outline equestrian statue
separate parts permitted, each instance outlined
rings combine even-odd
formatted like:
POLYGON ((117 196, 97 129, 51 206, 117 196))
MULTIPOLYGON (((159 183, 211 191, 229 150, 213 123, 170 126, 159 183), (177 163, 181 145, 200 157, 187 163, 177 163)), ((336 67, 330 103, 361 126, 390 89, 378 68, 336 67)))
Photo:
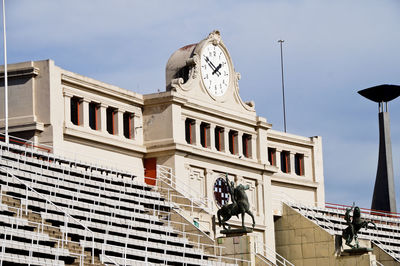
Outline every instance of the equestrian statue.
POLYGON ((346 222, 347 226, 342 232, 342 236, 338 235, 336 237, 336 251, 340 250, 342 245, 342 238, 346 240, 345 244, 353 249, 357 249, 361 247, 359 247, 358 236, 358 232, 363 228, 367 228, 369 224, 373 225, 376 230, 376 224, 369 220, 365 220, 361 218, 361 213, 360 208, 353 203, 352 208, 346 208, 345 216, 344 218, 346 222), (353 214, 352 219, 350 214, 353 210, 353 214), (354 239, 355 245, 351 244, 354 239))
POLYGON ((230 182, 226 174, 226 182, 228 186, 228 189, 232 203, 226 204, 219 209, 217 213, 218 221, 220 226, 221 226, 226 230, 231 230, 231 227, 226 222, 233 216, 237 216, 239 219, 239 214, 241 214, 242 221, 242 225, 243 229, 247 229, 244 224, 245 218, 245 213, 251 216, 253 222, 252 227, 253 229, 255 225, 255 221, 254 216, 250 210, 250 206, 249 203, 248 198, 245 191, 249 189, 249 185, 244 186, 241 184, 235 187, 233 181, 230 182))

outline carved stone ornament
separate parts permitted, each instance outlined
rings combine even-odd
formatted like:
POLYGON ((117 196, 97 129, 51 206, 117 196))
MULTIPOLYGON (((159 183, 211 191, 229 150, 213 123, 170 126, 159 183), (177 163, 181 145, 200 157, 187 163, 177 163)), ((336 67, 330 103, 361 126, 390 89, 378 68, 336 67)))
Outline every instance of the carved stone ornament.
POLYGON ((220 44, 221 40, 220 32, 217 30, 215 30, 209 34, 208 39, 214 44, 212 45, 216 45, 220 44))
POLYGON ((174 78, 176 79, 172 79, 171 82, 171 90, 173 91, 177 91, 177 87, 182 88, 182 84, 184 84, 184 82, 183 78, 174 78))
POLYGON ((241 74, 238 72, 234 73, 236 74, 235 84, 238 91, 239 91, 239 81, 241 78, 241 74))
POLYGON ((196 79, 198 75, 199 71, 200 58, 199 57, 197 54, 194 54, 192 58, 187 59, 186 64, 186 65, 190 67, 190 75, 192 79, 196 79))

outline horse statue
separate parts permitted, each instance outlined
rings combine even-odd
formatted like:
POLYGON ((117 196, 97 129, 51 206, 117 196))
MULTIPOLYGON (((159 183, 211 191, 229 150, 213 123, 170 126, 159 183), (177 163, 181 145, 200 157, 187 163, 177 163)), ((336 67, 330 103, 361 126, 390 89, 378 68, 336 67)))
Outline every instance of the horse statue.
POLYGON ((245 217, 245 213, 251 216, 253 222, 252 227, 253 229, 255 225, 255 221, 254 216, 250 210, 249 202, 245 190, 249 189, 248 185, 244 186, 241 184, 235 187, 234 182, 230 182, 226 175, 226 181, 228 185, 228 189, 231 196, 232 204, 226 204, 220 208, 217 212, 218 221, 220 226, 222 226, 225 230, 229 230, 232 228, 226 223, 231 217, 236 215, 239 219, 239 214, 241 214, 242 221, 242 225, 243 229, 247 229, 244 224, 245 217))
POLYGON ((346 223, 348 226, 342 231, 342 236, 338 235, 336 237, 337 241, 336 242, 336 249, 337 253, 341 248, 342 244, 342 238, 346 240, 345 244, 353 249, 359 248, 358 236, 358 232, 363 228, 367 228, 369 224, 373 225, 376 230, 376 224, 369 220, 365 220, 361 218, 361 212, 358 206, 354 207, 354 202, 352 208, 346 208, 345 217, 346 223), (351 219, 350 212, 353 211, 353 218, 351 219), (350 244, 355 240, 355 245, 350 244))

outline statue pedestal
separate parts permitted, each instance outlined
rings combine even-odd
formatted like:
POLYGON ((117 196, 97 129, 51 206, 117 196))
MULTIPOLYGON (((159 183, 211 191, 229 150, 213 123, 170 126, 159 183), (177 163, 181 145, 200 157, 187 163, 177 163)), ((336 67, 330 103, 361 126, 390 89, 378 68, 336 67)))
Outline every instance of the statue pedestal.
POLYGON ((337 257, 337 261, 336 264, 342 266, 353 265, 368 266, 372 265, 376 265, 376 256, 371 253, 372 252, 368 252, 361 254, 351 254, 344 252, 340 255, 342 256, 337 257))
MULTIPOLYGON (((255 265, 255 258, 254 254, 255 254, 254 250, 255 246, 256 236, 252 235, 243 235, 241 236, 233 236, 219 237, 216 242, 218 246, 223 247, 222 251, 222 255, 231 257, 237 259, 243 260, 250 261, 250 265, 255 265)), ((249 265, 247 262, 236 261, 237 265, 249 265)), ((225 261, 228 263, 235 263, 234 261, 225 261)))
POLYGON ((349 249, 345 249, 342 253, 341 255, 344 256, 349 255, 347 256, 357 255, 361 255, 365 254, 369 252, 371 252, 374 250, 371 248, 361 247, 359 248, 349 249))
POLYGON ((360 245, 365 247, 353 248, 351 248, 347 247, 344 243, 344 249, 339 257, 337 257, 338 263, 338 265, 361 265, 363 266, 376 265, 376 257, 373 253, 372 255, 373 248, 372 250, 370 241, 366 240, 360 240, 360 245))
POLYGON ((220 233, 225 235, 227 237, 241 236, 246 235, 253 232, 253 229, 249 228, 239 228, 235 229, 225 230, 225 229, 220 231, 220 233))

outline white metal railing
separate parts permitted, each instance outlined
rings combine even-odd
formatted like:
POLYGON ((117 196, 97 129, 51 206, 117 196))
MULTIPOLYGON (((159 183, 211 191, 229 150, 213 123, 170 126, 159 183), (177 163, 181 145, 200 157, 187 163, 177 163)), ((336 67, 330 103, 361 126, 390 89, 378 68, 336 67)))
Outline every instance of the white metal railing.
MULTIPOLYGON (((302 207, 301 207, 301 205, 293 205, 304 211, 305 209, 307 217, 314 221, 317 225, 321 226, 319 220, 315 218, 317 217, 325 221, 324 227, 328 227, 329 230, 334 234, 342 235, 341 234, 341 230, 337 230, 331 226, 329 225, 332 225, 332 221, 328 219, 325 215, 316 215, 316 214, 320 213, 312 208, 302 207)), ((369 236, 369 240, 373 243, 379 247, 389 255, 395 260, 398 262, 400 262, 399 258, 398 260, 399 255, 398 255, 391 250, 385 247, 385 245, 379 241, 377 235, 381 230, 378 226, 377 229, 370 230, 366 233, 367 232, 360 232, 360 236, 369 236)), ((347 226, 346 222, 345 221, 343 217, 343 220, 339 221, 338 224, 339 225, 343 227, 347 226)), ((387 242, 386 242, 390 247, 393 243, 387 242)), ((304 215, 305 214, 300 212, 300 214, 304 215)))
POLYGON ((175 206, 174 206, 173 210, 185 220, 199 231, 210 241, 213 243, 216 241, 206 233, 209 229, 203 226, 200 221, 196 226, 190 217, 188 217, 184 209, 190 209, 192 214, 196 210, 202 210, 202 207, 195 206, 191 200, 189 204, 180 203, 179 200, 184 200, 188 199, 184 196, 180 196, 176 194, 176 190, 169 185, 165 180, 161 179, 156 180, 157 189, 159 189, 168 202, 173 202, 175 206))
POLYGON ((184 182, 176 182, 176 177, 173 175, 172 168, 160 165, 157 165, 157 179, 161 179, 172 188, 174 189, 183 196, 187 199, 191 201, 192 204, 197 206, 206 212, 210 214, 214 212, 212 201, 206 197, 202 198, 197 196, 197 191, 194 190, 184 182))
MULTIPOLYGON (((303 203, 299 203, 299 201, 294 199, 290 196, 283 192, 277 192, 273 193, 273 201, 278 202, 282 205, 283 203, 287 203, 289 207, 295 206, 296 207, 303 211, 307 214, 314 214, 309 216, 312 221, 319 226, 321 226, 319 221, 316 217, 314 208, 316 207, 318 203, 316 202, 310 203, 311 207, 309 207, 303 203)), ((335 234, 335 230, 331 225, 330 227, 331 222, 323 216, 321 217, 319 216, 317 217, 322 219, 326 222, 324 230, 325 230, 332 234, 335 234)), ((305 216, 304 213, 298 212, 303 216, 305 216)))
MULTIPOLYGON (((175 233, 184 237, 185 237, 185 233, 186 235, 187 236, 192 235, 192 236, 196 234, 186 233, 186 228, 181 231, 176 230, 172 233, 175 233)), ((155 211, 155 209, 153 209, 143 208, 147 211, 155 211)), ((176 222, 170 221, 169 220, 169 224, 177 224, 176 222)), ((121 191, 121 195, 119 196, 124 196, 124 191, 121 191)), ((118 200, 121 201, 125 200, 124 199, 120 197, 118 200)), ((43 174, 40 172, 36 172, 38 175, 43 174)), ((199 243, 193 242, 192 245, 195 245, 199 243)), ((95 201, 94 204, 99 204, 99 202, 95 201)), ((22 168, 20 164, 17 169, 22 168)), ((197 237, 201 237, 202 235, 198 234, 200 235, 196 235, 197 237)), ((87 219, 90 219, 90 217, 87 217, 87 219)), ((144 198, 144 195, 140 195, 143 196, 144 198)), ((185 225, 187 224, 182 224, 185 225)), ((134 216, 133 218, 135 218, 134 216)))
MULTIPOLYGON (((185 229, 183 229, 183 232, 176 230, 175 229, 172 233, 180 235, 184 237, 191 235, 194 236, 195 234, 188 233, 187 234, 185 229)), ((158 210, 154 209, 144 208, 145 211, 156 211, 161 212, 158 210)), ((188 244, 190 244, 194 246, 197 244, 198 246, 198 243, 194 242, 192 242, 188 244)), ((169 224, 177 224, 176 222, 170 221, 169 220, 169 224)), ((88 221, 92 218, 90 217, 86 217, 87 220, 86 221, 88 221)), ((95 201, 94 204, 99 204, 99 202, 95 201)), ((133 220, 136 220, 136 218, 137 217, 133 216, 133 220)), ((84 221, 81 221, 81 225, 84 223, 86 222, 84 221)), ((201 237, 203 235, 196 235, 197 237, 201 237)), ((119 200, 124 200, 121 198, 119 198, 119 200)), ((147 242, 149 242, 148 239, 147 237, 147 242)), ((72 206, 71 206, 72 208, 74 207, 72 206)), ((67 227, 66 227, 67 229, 69 228, 67 227)), ((47 209, 46 212, 47 214, 47 209)), ((67 223, 68 225, 68 220, 67 223)), ((187 224, 182 224, 185 225, 187 224)), ((108 227, 107 230, 108 232, 108 227)))
POLYGON ((254 256, 263 262, 265 265, 273 266, 276 265, 266 259, 264 256, 258 253, 254 253, 254 256))
POLYGON ((270 248, 262 242, 258 241, 256 241, 255 244, 255 248, 256 254, 260 254, 261 255, 267 259, 267 261, 274 263, 272 264, 276 264, 275 262, 281 263, 279 264, 282 265, 294 266, 294 264, 293 264, 278 253, 270 248))
MULTIPOLYGON (((11 228, 17 230, 22 226, 29 223, 29 226, 35 227, 38 229, 30 233, 31 237, 31 241, 30 245, 36 249, 46 251, 46 248, 41 246, 38 241, 42 240, 51 241, 56 243, 54 249, 56 250, 55 254, 55 260, 57 260, 67 252, 69 256, 79 258, 79 261, 82 263, 85 255, 82 247, 82 253, 74 253, 65 249, 64 246, 70 243, 79 243, 71 241, 66 238, 58 239, 45 234, 45 229, 51 228, 58 231, 58 227, 53 226, 45 224, 43 218, 41 223, 30 221, 29 222, 21 216, 26 212, 22 208, 22 204, 20 208, 10 206, 6 204, 2 203, 3 196, 9 196, 0 192, 0 206, 15 213, 17 215, 12 217, 12 219, 8 219, 8 222, 10 222, 11 228)), ((13 234, 13 230, 6 229, 4 230, 0 229, 0 230, 4 235, 4 239, 1 239, 0 241, 5 242, 8 235, 10 236, 11 241, 15 235, 13 234)), ((21 245, 24 250, 27 248, 22 242, 21 245)), ((2 256, 5 256, 5 248, 2 251, 2 256)), ((22 234, 21 237, 29 237, 25 235, 27 234, 22 234)), ((31 251, 29 257, 32 258, 32 253, 31 251)), ((36 212, 32 212, 32 213, 40 214, 36 212)))
POLYGON ((378 240, 377 239, 373 239, 372 241, 371 239, 371 242, 380 248, 395 260, 395 261, 400 262, 399 257, 399 255, 394 253, 393 251, 386 248, 385 249, 385 245, 378 240))
MULTIPOLYGON (((31 189, 29 190, 35 193, 40 197, 45 198, 47 203, 51 205, 50 200, 46 199, 46 197, 42 195, 33 189, 32 187, 28 186, 22 181, 13 175, 13 179, 14 178, 20 182, 24 183, 26 190, 31 189)), ((207 249, 209 250, 211 246, 214 250, 219 249, 221 248, 215 248, 215 246, 211 245, 208 246, 204 244, 200 244, 199 242, 189 242, 190 245, 194 246, 203 247, 202 250, 207 249)), ((30 152, 28 148, 24 147, 21 150, 20 146, 16 146, 18 147, 12 147, 13 151, 16 148, 23 153, 23 154, 19 156, 29 156, 30 152)), ((185 232, 185 229, 181 231, 174 230, 173 234, 174 233, 180 235, 184 237, 191 235, 196 235, 185 232)), ((54 157, 50 157, 44 158, 43 163, 50 163, 50 164, 55 161, 55 155, 54 157)), ((215 259, 220 260, 223 258, 220 254, 221 254, 221 250, 219 255, 216 254, 212 255, 204 255, 208 257, 208 258, 215 257, 215 259)), ((107 257, 104 250, 101 250, 102 254, 103 254, 102 258, 106 259, 112 262, 113 260, 111 257, 107 259, 107 257)), ((65 219, 67 225, 68 223, 68 219, 70 218, 80 223, 79 221, 75 219, 72 216, 67 216, 65 219)), ((18 160, 19 165, 21 162, 23 165, 26 163, 26 159, 24 160, 18 160)), ((64 213, 66 212, 63 209, 58 207, 55 204, 54 207, 60 210, 64 213)), ((232 260, 232 258, 225 257, 224 260, 232 260)), ((82 222, 81 224, 82 226, 87 229, 87 225, 86 227, 82 222)), ((169 224, 173 224, 174 222, 169 220, 169 224)), ((26 192, 26 196, 28 197, 29 192, 26 192)), ((126 179, 123 181, 126 182, 130 180, 126 179)), ((25 204, 26 211, 27 211, 27 204, 25 204)), ((39 171, 39 173, 35 172, 35 174, 41 174, 39 171)), ((137 183, 132 180, 133 183, 137 184, 137 183)), ((68 235, 68 231, 64 234, 68 235)), ((148 211, 151 210, 155 211, 153 209, 149 209, 148 211)), ((119 198, 119 200, 124 200, 121 198, 119 198)), ((115 261, 112 263, 117 264, 115 261)), ((94 239, 92 234, 92 240, 94 239)), ((199 237, 203 235, 197 235, 199 237)), ((0 141, 0 145, 2 144, 0 141)), ((126 253, 124 256, 126 257, 126 253)), ((28 203, 28 201, 25 202, 28 203)), ((3 146, 2 149, 4 148, 3 146)), ((47 213, 47 208, 46 211, 47 213)), ((86 239, 86 234, 85 237, 86 239)), ((92 259, 93 261, 93 256, 92 259)))
MULTIPOLYGON (((54 163, 67 164, 70 166, 73 165, 79 165, 84 164, 89 168, 93 170, 106 171, 113 174, 117 175, 119 174, 134 177, 128 170, 123 170, 115 167, 115 162, 111 163, 98 157, 93 157, 75 150, 73 151, 64 149, 57 147, 57 151, 60 151, 64 154, 72 154, 69 156, 65 156, 53 154, 54 150, 53 146, 42 144, 37 144, 31 141, 16 137, 10 135, 10 143, 8 144, 3 141, 5 137, 4 133, 0 133, 0 147, 8 149, 16 149, 25 154, 26 155, 31 155, 36 154, 54 163), (82 161, 76 158, 83 158, 88 161, 82 161), (99 164, 100 161, 103 164, 99 164)), ((125 169, 133 168, 131 165, 124 164, 118 163, 125 169)))
MULTIPOLYGON (((25 214, 28 215, 29 192, 33 192, 32 193, 46 201, 45 208, 45 213, 47 213, 50 208, 49 206, 55 209, 64 214, 65 218, 64 220, 64 224, 67 229, 65 233, 62 234, 62 247, 64 247, 64 243, 68 238, 68 220, 70 219, 72 220, 84 228, 86 232, 92 235, 92 245, 91 249, 92 263, 94 263, 94 259, 95 255, 94 250, 94 235, 92 231, 78 220, 69 214, 62 208, 58 206, 51 201, 45 196, 38 192, 27 184, 27 183, 23 181, 17 177, 12 173, 11 173, 6 169, 0 166, 0 171, 6 174, 7 177, 11 176, 11 178, 15 180, 19 183, 25 186, 26 191, 25 196, 25 203, 24 199, 20 199, 21 201, 21 210, 23 205, 25 208, 25 214), (65 234, 65 239, 64 237, 65 234)), ((0 194, 3 194, 3 186, 0 189, 0 194)), ((82 247, 82 251, 84 255, 84 247, 82 247)), ((86 233, 83 238, 86 240, 86 233)), ((7 185, 9 184, 9 180, 7 180, 7 185)))
MULTIPOLYGON (((309 204, 313 207, 309 207, 303 204, 299 203, 288 195, 282 192, 281 192, 279 197, 278 197, 281 202, 285 202, 291 207, 295 207, 302 211, 298 212, 304 216, 306 216, 319 226, 326 230, 332 234, 341 234, 342 230, 334 228, 331 220, 323 214, 319 215, 321 212, 317 210, 317 203, 313 203, 309 204), (318 220, 318 218, 324 221, 324 225, 321 226, 321 221, 318 220)), ((385 247, 387 246, 378 239, 378 233, 384 235, 385 233, 381 227, 377 226, 377 229, 370 230, 367 232, 360 232, 360 236, 369 236, 368 239, 373 243, 379 247, 385 252, 398 262, 400 262, 399 255, 395 253, 391 250, 385 247)), ((389 218, 370 215, 369 214, 369 218, 377 220, 381 220, 390 219, 392 223, 399 223, 398 219, 389 218)), ((339 227, 343 227, 342 229, 347 225, 344 218, 336 222, 339 227)), ((397 228, 392 232, 400 235, 400 230, 397 228)), ((394 244, 389 241, 385 242, 388 246, 392 246, 394 244)), ((335 209, 331 207, 327 209, 325 207, 325 212, 330 212, 330 209, 335 209)), ((336 216, 340 217, 344 217, 344 213, 336 216)), ((273 199, 277 200, 276 198, 273 199)))

